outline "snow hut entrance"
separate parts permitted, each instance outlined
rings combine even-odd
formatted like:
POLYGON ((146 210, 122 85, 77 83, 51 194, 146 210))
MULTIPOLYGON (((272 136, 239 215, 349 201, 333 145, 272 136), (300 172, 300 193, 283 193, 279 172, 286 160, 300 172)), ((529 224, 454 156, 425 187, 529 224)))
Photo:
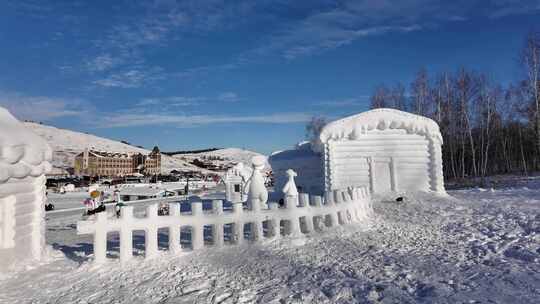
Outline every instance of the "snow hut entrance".
POLYGON ((392 181, 391 158, 374 158, 372 165, 372 179, 371 179, 373 190, 374 192, 381 193, 392 191, 393 187, 392 186, 392 181))

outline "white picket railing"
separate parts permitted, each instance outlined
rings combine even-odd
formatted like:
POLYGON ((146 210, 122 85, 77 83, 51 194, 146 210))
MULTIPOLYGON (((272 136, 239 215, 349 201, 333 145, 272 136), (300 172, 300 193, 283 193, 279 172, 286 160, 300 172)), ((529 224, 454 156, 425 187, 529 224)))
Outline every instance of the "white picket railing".
POLYGON ((192 202, 191 207, 191 213, 180 213, 180 203, 169 203, 169 215, 163 216, 158 216, 158 204, 147 206, 145 217, 139 218, 133 216, 133 206, 122 207, 120 217, 109 218, 106 212, 96 214, 93 220, 81 221, 77 222, 77 234, 94 234, 94 263, 102 263, 106 260, 107 242, 107 233, 112 232, 119 232, 120 240, 120 262, 129 261, 133 255, 133 231, 141 230, 145 231, 145 258, 151 258, 156 256, 158 252, 158 229, 168 228, 168 243, 170 252, 178 252, 184 250, 180 243, 180 233, 182 227, 191 227, 191 246, 194 251, 205 247, 204 236, 204 226, 212 226, 212 241, 213 247, 220 247, 225 245, 224 226, 232 223, 232 242, 239 245, 245 240, 244 229, 245 224, 250 224, 249 240, 256 241, 266 238, 278 238, 283 235, 287 236, 298 237, 305 233, 311 233, 319 231, 325 228, 349 223, 355 221, 363 221, 370 217, 372 210, 370 194, 368 188, 362 187, 328 193, 323 197, 301 193, 297 196, 290 196, 286 197, 283 208, 277 202, 268 202, 268 208, 262 208, 260 204, 252 203, 253 209, 244 209, 242 203, 234 204, 232 211, 223 210, 223 200, 213 200, 213 211, 203 211, 202 202, 192 202), (263 230, 263 222, 266 222, 266 236, 263 230))

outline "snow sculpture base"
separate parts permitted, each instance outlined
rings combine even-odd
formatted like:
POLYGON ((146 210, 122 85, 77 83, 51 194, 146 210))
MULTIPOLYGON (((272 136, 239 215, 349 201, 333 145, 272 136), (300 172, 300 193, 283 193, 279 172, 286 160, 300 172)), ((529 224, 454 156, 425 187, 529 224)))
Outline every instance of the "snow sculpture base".
POLYGON ((27 129, 6 110, 0 107, 0 272, 6 271, 17 268, 41 259, 45 248, 44 231, 44 207, 46 200, 45 175, 51 168, 49 161, 52 157, 52 151, 44 140, 27 129))
MULTIPOLYGON (((175 252, 197 250, 207 247, 203 238, 204 226, 212 226, 212 238, 210 248, 215 249, 228 245, 240 245, 247 241, 258 242, 267 239, 278 239, 284 237, 297 238, 310 233, 316 233, 330 227, 356 222, 364 222, 370 218, 373 213, 369 191, 365 188, 355 188, 344 191, 335 191, 323 197, 300 193, 296 196, 288 196, 283 207, 276 202, 268 202, 268 208, 244 209, 241 203, 234 204, 231 211, 223 210, 223 201, 214 199, 212 211, 203 212, 202 202, 192 202, 192 213, 180 213, 179 203, 169 203, 169 215, 157 216, 157 205, 147 206, 146 217, 138 218, 133 216, 132 206, 123 207, 120 218, 106 213, 98 213, 94 219, 77 222, 78 234, 94 234, 94 263, 100 264, 106 261, 106 252, 107 232, 120 232, 120 263, 132 260, 132 233, 136 230, 145 230, 145 259, 154 258, 158 252, 157 247, 158 229, 169 228, 169 252, 175 252), (191 227, 191 246, 182 248, 180 244, 180 227, 191 227), (224 225, 231 225, 231 235, 225 235, 224 225), (244 230, 245 225, 250 225, 250 233, 244 230)), ((255 201, 259 203, 258 197, 255 201)))

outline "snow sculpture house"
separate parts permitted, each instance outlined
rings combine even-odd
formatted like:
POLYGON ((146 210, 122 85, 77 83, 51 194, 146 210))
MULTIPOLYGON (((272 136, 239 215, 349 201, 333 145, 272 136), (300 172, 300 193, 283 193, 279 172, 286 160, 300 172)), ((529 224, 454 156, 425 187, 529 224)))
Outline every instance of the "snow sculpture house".
POLYGON ((288 180, 286 170, 292 169, 298 173, 296 183, 300 190, 319 194, 335 190, 341 190, 350 187, 367 186, 372 192, 379 193, 402 191, 407 192, 428 191, 445 194, 442 169, 442 137, 437 123, 428 118, 392 109, 382 108, 368 111, 332 122, 325 126, 316 140, 299 144, 296 149, 272 153, 270 162, 275 175, 276 188, 282 188, 288 180))
POLYGON ((45 242, 44 237, 44 207, 46 198, 45 175, 51 168, 50 161, 52 157, 52 152, 46 142, 37 135, 28 130, 5 109, 0 107, 0 273, 28 262, 35 261, 41 258, 45 242))
POLYGON ((253 170, 242 163, 238 163, 238 164, 228 170, 225 175, 224 180, 226 188, 226 197, 227 201, 234 203, 244 202, 247 198, 247 183, 251 175, 253 170))

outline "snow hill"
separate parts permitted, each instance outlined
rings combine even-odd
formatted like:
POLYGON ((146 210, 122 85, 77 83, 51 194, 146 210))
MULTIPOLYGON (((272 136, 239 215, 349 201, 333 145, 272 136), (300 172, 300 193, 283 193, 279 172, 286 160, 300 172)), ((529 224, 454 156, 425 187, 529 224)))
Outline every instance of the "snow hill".
MULTIPOLYGON (((151 151, 112 140, 93 135, 54 127, 25 121, 24 125, 43 138, 47 141, 53 150, 53 157, 52 164, 54 168, 53 173, 62 173, 67 169, 73 167, 75 156, 81 152, 86 148, 100 150, 116 152, 133 152, 147 154, 151 151)), ((174 169, 179 170, 191 170, 206 173, 211 172, 188 163, 191 157, 196 158, 199 154, 189 154, 188 158, 183 159, 177 156, 173 156, 162 155, 162 172, 167 173, 174 169)), ((257 153, 234 148, 230 148, 200 154, 215 155, 226 157, 228 162, 249 161, 252 155, 256 155, 257 153)))
MULTIPOLYGON (((238 148, 225 148, 213 151, 197 153, 179 154, 173 156, 174 158, 179 159, 190 162, 195 159, 204 160, 208 160, 217 165, 225 165, 225 166, 239 163, 241 162, 250 166, 252 157, 256 156, 261 154, 251 151, 238 148)), ((269 165, 266 166, 269 168, 269 165)))

